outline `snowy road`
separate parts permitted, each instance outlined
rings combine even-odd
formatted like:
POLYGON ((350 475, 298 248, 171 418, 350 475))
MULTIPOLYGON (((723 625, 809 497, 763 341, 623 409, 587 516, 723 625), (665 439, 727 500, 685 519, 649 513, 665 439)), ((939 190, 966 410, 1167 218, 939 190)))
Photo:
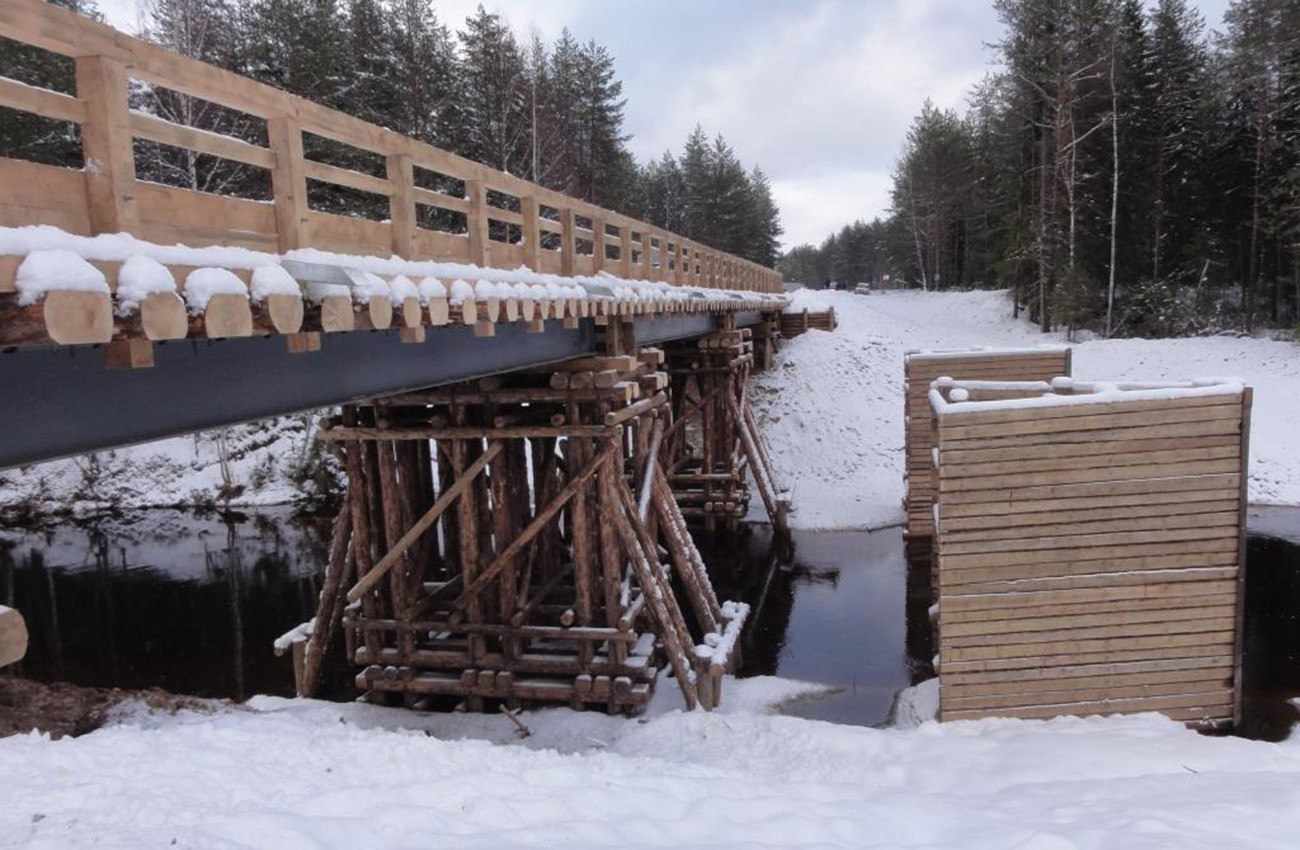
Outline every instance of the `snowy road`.
MULTIPOLYGON (((902 522, 903 456, 902 356, 908 349, 1033 345, 1065 341, 1061 335, 1043 335, 1027 322, 1011 320, 1007 298, 997 292, 941 293, 903 292, 858 296, 847 293, 800 291, 795 294, 795 309, 835 307, 840 327, 833 333, 813 331, 787 342, 771 373, 759 376, 753 397, 783 485, 790 486, 794 507, 792 526, 803 528, 872 528, 902 522)), ((1255 388, 1251 441, 1250 501, 1255 504, 1300 505, 1300 454, 1294 451, 1295 434, 1300 433, 1300 344, 1254 339, 1217 337, 1167 340, 1099 340, 1074 344, 1074 373, 1079 378, 1114 380, 1182 380, 1201 377, 1238 376, 1255 388)))
POLYGON ((404 710, 258 699, 257 710, 151 718, 52 743, 33 736, 0 739, 0 844, 34 847, 347 848, 450 847, 681 848, 802 847, 1018 848, 1065 850, 1076 848, 1291 848, 1300 829, 1300 742, 1272 744, 1200 736, 1154 715, 1125 719, 929 724, 915 730, 872 730, 769 715, 755 709, 790 685, 761 678, 731 685, 729 712, 712 715, 667 711, 641 723, 559 710, 522 717, 536 732, 527 742, 491 744, 512 739, 504 717, 414 715, 404 710))

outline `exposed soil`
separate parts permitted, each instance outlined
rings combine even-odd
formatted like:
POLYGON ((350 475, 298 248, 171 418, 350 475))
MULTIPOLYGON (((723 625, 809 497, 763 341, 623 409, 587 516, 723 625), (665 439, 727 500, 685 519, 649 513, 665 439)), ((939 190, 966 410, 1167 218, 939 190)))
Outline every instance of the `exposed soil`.
POLYGON ((156 689, 141 691, 83 687, 65 683, 43 683, 16 677, 0 675, 0 737, 27 733, 35 729, 56 738, 86 734, 100 727, 113 707, 127 700, 141 700, 152 709, 173 713, 184 708, 201 710, 208 705, 205 701, 156 689))

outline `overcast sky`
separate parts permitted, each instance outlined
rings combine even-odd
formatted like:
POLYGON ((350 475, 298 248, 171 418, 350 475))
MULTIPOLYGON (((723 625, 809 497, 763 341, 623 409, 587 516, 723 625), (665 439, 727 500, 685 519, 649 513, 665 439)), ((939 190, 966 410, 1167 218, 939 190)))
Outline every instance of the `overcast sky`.
MULTIPOLYGON (((910 121, 928 95, 940 106, 961 108, 968 90, 987 70, 990 53, 986 45, 1000 38, 991 0, 653 0, 487 0, 486 7, 502 12, 522 34, 534 26, 549 39, 567 25, 579 39, 595 38, 614 53, 628 100, 627 124, 633 152, 643 161, 679 148, 696 123, 725 135, 747 165, 760 164, 771 177, 785 228, 785 245, 819 241, 845 223, 882 214, 888 209, 889 175, 910 121)), ((114 25, 134 30, 137 0, 98 0, 114 25)), ((457 28, 479 0, 433 0, 441 18, 457 28)), ((1194 0, 1212 29, 1218 28, 1229 0, 1194 0)))

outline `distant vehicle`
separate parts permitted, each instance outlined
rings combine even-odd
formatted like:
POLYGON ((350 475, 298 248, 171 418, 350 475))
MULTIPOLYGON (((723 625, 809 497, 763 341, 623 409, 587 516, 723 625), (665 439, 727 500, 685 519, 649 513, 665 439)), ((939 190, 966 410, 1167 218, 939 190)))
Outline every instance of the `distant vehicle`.
POLYGON ((855 285, 854 290, 853 290, 855 294, 864 295, 872 294, 873 288, 871 282, 860 282, 855 285))

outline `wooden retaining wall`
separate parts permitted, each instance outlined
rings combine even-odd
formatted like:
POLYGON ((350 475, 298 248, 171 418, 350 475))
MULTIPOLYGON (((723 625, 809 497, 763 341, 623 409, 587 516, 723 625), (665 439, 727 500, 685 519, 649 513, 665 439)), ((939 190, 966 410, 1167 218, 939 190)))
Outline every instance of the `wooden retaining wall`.
POLYGON ((1049 381, 1054 377, 1071 375, 1071 349, 1063 346, 1029 349, 982 349, 939 351, 908 351, 904 359, 906 486, 905 507, 907 519, 906 535, 909 564, 924 565, 931 563, 934 529, 933 508, 936 483, 932 454, 934 443, 932 415, 928 395, 932 382, 942 376, 962 380, 1006 381, 1049 381))
POLYGON ((780 325, 781 335, 787 338, 797 336, 811 329, 816 329, 826 331, 834 331, 837 327, 837 319, 833 307, 822 311, 812 311, 805 309, 794 311, 786 311, 780 314, 780 325))
POLYGON ((1158 387, 1072 384, 1062 379, 1044 393, 1042 384, 1003 385, 945 382, 931 393, 937 441, 937 538, 941 720, 1010 716, 1023 718, 1156 711, 1196 725, 1221 726, 1237 721, 1240 702, 1240 626, 1244 553, 1244 517, 1251 390, 1233 382, 1158 387), (1040 397, 1008 403, 1015 394, 1040 397))

